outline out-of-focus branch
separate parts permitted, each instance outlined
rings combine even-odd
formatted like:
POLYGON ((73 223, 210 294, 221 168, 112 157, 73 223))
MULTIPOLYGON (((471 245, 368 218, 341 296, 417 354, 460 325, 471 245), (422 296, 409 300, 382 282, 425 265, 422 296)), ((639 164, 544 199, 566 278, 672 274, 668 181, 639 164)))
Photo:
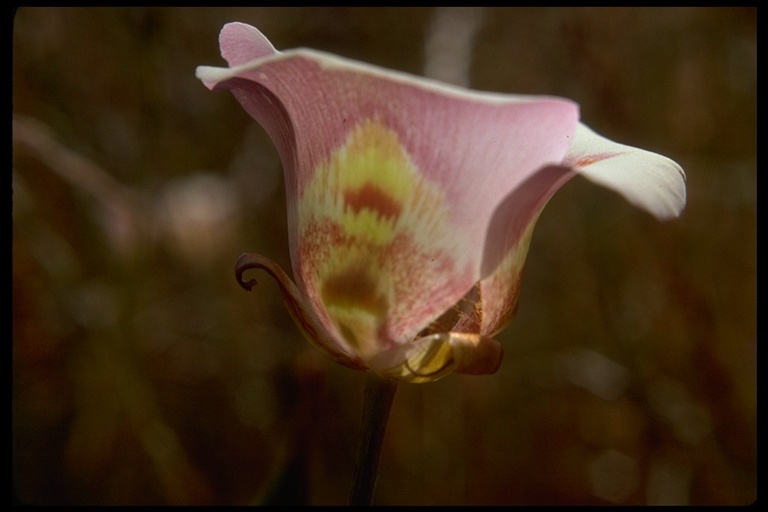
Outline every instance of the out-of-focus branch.
POLYGON ((31 117, 15 114, 13 121, 13 136, 14 148, 25 151, 45 165, 54 173, 70 185, 88 194, 103 208, 100 219, 117 252, 122 253, 130 253, 137 243, 148 233, 144 228, 146 224, 139 202, 139 195, 133 190, 118 181, 107 172, 89 159, 58 141, 53 132, 43 123, 31 117))
POLYGON ((125 203, 129 193, 124 186, 97 165, 80 154, 58 142, 52 131, 43 123, 33 118, 15 114, 13 122, 13 140, 49 167, 53 172, 73 186, 86 192, 99 201, 106 204, 125 203))

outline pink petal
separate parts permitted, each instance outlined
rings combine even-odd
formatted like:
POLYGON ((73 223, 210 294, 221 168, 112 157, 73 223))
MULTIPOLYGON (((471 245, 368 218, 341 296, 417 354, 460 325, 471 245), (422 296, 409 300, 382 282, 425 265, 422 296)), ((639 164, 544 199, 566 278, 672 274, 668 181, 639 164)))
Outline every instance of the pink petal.
POLYGON ((561 186, 576 174, 572 169, 562 166, 546 166, 529 178, 502 201, 496 209, 488 226, 482 270, 483 279, 479 282, 479 299, 476 308, 478 312, 479 333, 491 337, 508 325, 517 309, 517 304, 523 271, 533 229, 541 212, 551 197, 561 186))
POLYGON ((342 270, 330 294, 335 302, 357 302, 373 322, 358 328, 377 335, 381 349, 408 341, 464 295, 480 279, 486 228, 498 203, 542 166, 562 160, 577 122, 577 105, 562 99, 472 93, 312 51, 297 50, 264 58, 230 70, 197 72, 211 88, 230 88, 244 107, 270 133, 283 159, 287 186, 291 250, 297 284, 308 301, 318 310, 320 321, 345 349, 359 350, 328 312, 323 295, 326 281, 317 281, 321 264, 339 258, 339 246, 355 261, 342 270), (385 177, 369 176, 367 182, 352 186, 354 168, 322 172, 349 152, 360 145, 360 139, 403 164, 416 192, 408 203, 392 193, 385 177), (360 233, 350 234, 339 216, 367 210, 375 219, 392 219, 393 227, 385 243, 377 245, 360 233), (347 283, 360 278, 374 290, 367 294, 355 291, 347 283), (321 178, 323 185, 312 185, 321 178))
POLYGON ((594 182, 618 192, 634 205, 644 209, 661 220, 679 216, 685 205, 686 199, 685 173, 679 165, 668 158, 658 154, 614 142, 600 136, 584 125, 578 124, 574 140, 563 163, 576 169, 583 175, 594 182))
POLYGON ((663 219, 679 215, 685 203, 685 174, 679 165, 664 156, 613 142, 598 135, 582 124, 578 124, 572 145, 561 166, 544 167, 508 196, 498 207, 489 225, 486 240, 482 271, 483 279, 480 283, 474 317, 465 319, 465 324, 475 323, 480 334, 492 336, 508 324, 516 310, 520 284, 531 234, 538 216, 551 196, 566 182, 578 172, 595 182, 619 192, 632 203, 663 219))
POLYGON ((225 24, 220 33, 219 39, 221 54, 227 61, 230 67, 235 67, 249 62, 253 60, 278 53, 269 41, 262 33, 252 26, 237 22, 225 24))

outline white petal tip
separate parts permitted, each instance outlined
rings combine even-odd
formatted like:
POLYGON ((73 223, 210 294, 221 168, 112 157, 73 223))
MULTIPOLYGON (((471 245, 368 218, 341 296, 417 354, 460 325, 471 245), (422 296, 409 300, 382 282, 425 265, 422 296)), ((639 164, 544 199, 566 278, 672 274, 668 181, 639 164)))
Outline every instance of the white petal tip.
POLYGON ((598 135, 582 124, 578 124, 575 139, 566 158, 566 163, 579 170, 582 175, 594 182, 618 192, 634 205, 650 213, 661 221, 678 217, 684 208, 686 201, 686 180, 684 171, 676 162, 664 156, 645 150, 617 143, 598 135))
POLYGON ((226 68, 209 66, 198 66, 195 73, 196 77, 205 83, 206 85, 210 84, 214 84, 232 76, 232 72, 230 68, 226 68))

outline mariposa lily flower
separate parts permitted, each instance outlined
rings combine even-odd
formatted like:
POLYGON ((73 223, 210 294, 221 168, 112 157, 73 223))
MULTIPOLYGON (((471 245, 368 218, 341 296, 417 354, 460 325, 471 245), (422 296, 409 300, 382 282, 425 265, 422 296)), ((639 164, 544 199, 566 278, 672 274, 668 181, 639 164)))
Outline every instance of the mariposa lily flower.
POLYGON ((230 67, 198 67, 197 76, 212 90, 230 89, 245 110, 263 126, 276 146, 283 164, 286 184, 290 251, 295 282, 275 263, 258 254, 244 254, 237 263, 237 279, 249 290, 255 282, 242 279, 245 269, 261 268, 277 280, 289 311, 308 339, 338 362, 348 367, 410 382, 431 382, 450 373, 491 374, 501 366, 502 345, 492 337, 508 324, 517 309, 521 278, 532 232, 538 216, 554 192, 577 173, 607 187, 661 219, 678 216, 685 204, 685 174, 679 165, 664 156, 616 143, 598 135, 580 123, 578 105, 565 98, 478 93, 308 49, 278 52, 256 28, 240 23, 229 23, 220 32, 220 49, 230 67))

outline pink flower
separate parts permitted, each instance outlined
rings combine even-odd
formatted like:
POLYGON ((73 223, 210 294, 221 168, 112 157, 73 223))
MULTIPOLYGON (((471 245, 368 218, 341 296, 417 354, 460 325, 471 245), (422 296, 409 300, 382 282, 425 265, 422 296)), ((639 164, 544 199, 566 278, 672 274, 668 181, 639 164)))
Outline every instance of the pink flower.
POLYGON ((681 168, 667 157, 605 140, 580 123, 577 103, 556 97, 507 95, 468 91, 308 49, 278 52, 256 28, 240 23, 229 23, 220 33, 220 48, 229 68, 199 67, 196 74, 211 90, 230 89, 245 110, 265 128, 279 150, 286 181, 290 250, 295 283, 273 262, 257 254, 244 254, 238 262, 238 280, 249 289, 254 283, 241 281, 244 270, 260 267, 279 282, 288 309, 309 340, 338 362, 352 368, 412 382, 430 382, 450 373, 485 374, 496 372, 502 359, 502 346, 492 337, 508 324, 516 310, 522 273, 532 231, 540 212, 555 191, 577 173, 620 193, 634 204, 663 219, 677 216, 685 204, 685 176, 681 168))

